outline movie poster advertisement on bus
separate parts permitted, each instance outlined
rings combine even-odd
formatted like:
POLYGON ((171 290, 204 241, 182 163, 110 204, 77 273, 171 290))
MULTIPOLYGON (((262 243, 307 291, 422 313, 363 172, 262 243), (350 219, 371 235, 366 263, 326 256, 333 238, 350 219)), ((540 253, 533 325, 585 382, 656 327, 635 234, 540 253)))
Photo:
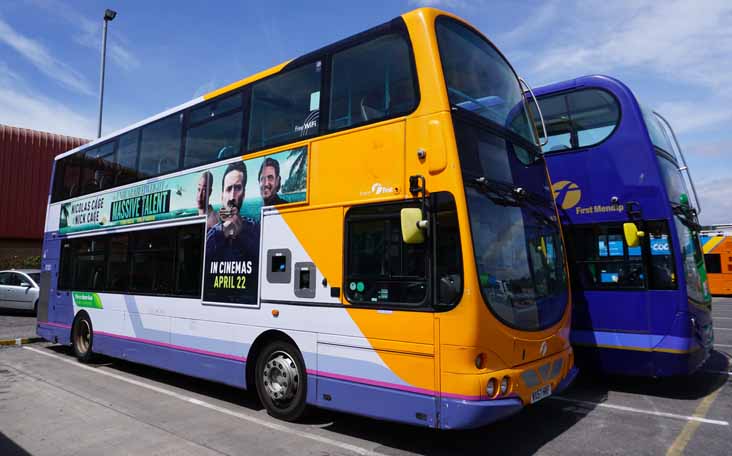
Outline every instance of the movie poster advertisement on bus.
POLYGON ((257 303, 261 210, 262 206, 272 206, 305 201, 307 188, 307 147, 301 147, 266 156, 228 164, 200 173, 200 180, 209 180, 211 190, 204 203, 208 210, 204 268, 203 301, 208 303, 253 304, 257 303))
POLYGON ((195 201, 197 178, 194 174, 185 174, 137 186, 130 187, 91 197, 78 199, 62 205, 60 213, 60 221, 59 228, 61 233, 67 233, 172 219, 201 215, 195 201))

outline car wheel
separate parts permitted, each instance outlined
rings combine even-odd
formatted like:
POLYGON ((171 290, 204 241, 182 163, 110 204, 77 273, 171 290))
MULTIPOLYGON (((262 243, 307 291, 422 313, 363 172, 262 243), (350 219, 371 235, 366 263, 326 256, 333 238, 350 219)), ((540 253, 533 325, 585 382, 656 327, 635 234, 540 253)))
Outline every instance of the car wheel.
POLYGON ((38 315, 38 300, 36 300, 36 302, 34 304, 33 310, 33 314, 36 318, 38 315))
POLYGON ((93 343, 93 331, 90 319, 85 313, 77 318, 72 331, 72 345, 74 354, 80 362, 87 363, 91 361, 93 357, 92 345, 93 343))
POLYGON ((255 373, 257 392, 260 400, 270 415, 276 418, 288 421, 294 421, 301 417, 305 410, 306 406, 307 375, 300 351, 291 343, 279 340, 267 345, 257 358, 255 373))

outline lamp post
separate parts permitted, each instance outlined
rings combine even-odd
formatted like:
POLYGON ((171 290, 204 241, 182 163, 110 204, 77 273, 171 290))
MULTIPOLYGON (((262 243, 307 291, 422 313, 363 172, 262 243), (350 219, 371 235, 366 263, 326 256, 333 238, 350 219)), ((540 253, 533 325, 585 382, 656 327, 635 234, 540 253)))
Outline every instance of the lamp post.
POLYGON ((99 105, 98 127, 97 134, 97 138, 101 137, 102 121, 103 100, 104 92, 105 64, 106 56, 106 43, 108 22, 113 20, 116 16, 117 12, 110 9, 106 9, 104 14, 103 35, 102 40, 101 61, 100 82, 99 105))

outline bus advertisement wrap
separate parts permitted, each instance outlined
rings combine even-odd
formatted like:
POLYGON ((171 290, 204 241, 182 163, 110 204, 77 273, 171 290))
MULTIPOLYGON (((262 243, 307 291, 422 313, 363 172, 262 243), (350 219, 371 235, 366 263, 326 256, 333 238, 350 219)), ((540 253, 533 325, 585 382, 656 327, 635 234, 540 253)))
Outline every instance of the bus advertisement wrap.
MULTIPOLYGON (((150 222, 204 215, 207 214, 207 206, 201 204, 201 190, 209 181, 203 181, 205 174, 211 183, 215 181, 214 173, 224 173, 224 167, 198 172, 190 173, 90 197, 78 199, 62 204, 60 212, 59 230, 62 234, 150 222)), ((279 191, 273 191, 271 199, 266 191, 261 198, 255 196, 260 194, 258 178, 251 179, 245 193, 251 197, 245 203, 247 216, 254 218, 258 216, 263 199, 268 199, 269 205, 302 202, 306 198, 305 184, 307 173, 307 149, 303 147, 282 152, 248 161, 247 168, 251 168, 256 177, 263 160, 272 160, 278 164, 283 177, 270 175, 270 183, 266 185, 274 189, 276 185, 279 191)), ((222 204, 217 202, 208 206, 208 217, 211 221, 222 204)), ((209 193, 221 194, 219 189, 214 184, 209 193)))
POLYGON ((201 215, 195 206, 195 198, 190 195, 193 191, 195 197, 197 175, 193 174, 187 174, 142 185, 65 203, 61 207, 59 229, 62 234, 149 222, 201 215))
POLYGON ((190 217, 206 218, 206 231, 203 300, 212 303, 255 304, 257 299, 257 284, 261 207, 304 202, 307 197, 307 147, 300 147, 265 156, 231 163, 204 170, 62 204, 60 219, 61 234, 120 226, 190 217))
POLYGON ((305 201, 307 182, 307 147, 301 147, 258 158, 230 163, 198 174, 202 183, 209 182, 212 190, 199 205, 207 208, 207 231, 205 245, 203 300, 212 303, 256 304, 261 213, 261 207, 305 201))

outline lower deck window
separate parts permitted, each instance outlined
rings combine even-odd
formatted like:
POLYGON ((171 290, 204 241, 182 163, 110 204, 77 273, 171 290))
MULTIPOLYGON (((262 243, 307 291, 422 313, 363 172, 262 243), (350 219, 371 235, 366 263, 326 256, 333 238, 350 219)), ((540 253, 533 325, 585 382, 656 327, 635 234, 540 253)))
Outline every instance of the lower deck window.
POLYGON ((67 239, 62 244, 59 289, 81 291, 101 291, 195 297, 200 297, 203 239, 203 226, 199 224, 176 227, 67 239))
POLYGON ((722 273, 721 260, 721 254, 704 254, 705 264, 707 273, 722 273))
POLYGON ((408 305, 419 305, 427 299, 427 243, 409 245, 402 242, 400 219, 400 210, 406 206, 399 204, 360 207, 351 209, 346 216, 347 238, 346 278, 345 291, 348 300, 355 303, 376 305, 382 303, 408 305))
POLYGON ((673 255, 667 222, 663 221, 648 221, 643 224, 643 229, 647 234, 638 246, 632 247, 625 242, 622 224, 618 223, 577 226, 573 228, 570 245, 573 258, 575 282, 580 288, 613 290, 622 289, 677 289, 677 280, 673 255))

